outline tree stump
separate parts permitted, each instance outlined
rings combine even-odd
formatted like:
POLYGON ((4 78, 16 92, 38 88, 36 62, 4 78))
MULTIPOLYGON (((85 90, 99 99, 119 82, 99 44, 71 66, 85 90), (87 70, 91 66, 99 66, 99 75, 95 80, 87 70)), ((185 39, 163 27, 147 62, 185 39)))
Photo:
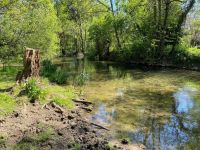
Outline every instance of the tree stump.
POLYGON ((30 48, 26 48, 24 55, 24 64, 23 62, 24 67, 23 71, 18 73, 16 79, 17 82, 21 82, 22 80, 26 80, 28 78, 32 76, 35 77, 39 76, 40 66, 39 50, 37 50, 30 48))

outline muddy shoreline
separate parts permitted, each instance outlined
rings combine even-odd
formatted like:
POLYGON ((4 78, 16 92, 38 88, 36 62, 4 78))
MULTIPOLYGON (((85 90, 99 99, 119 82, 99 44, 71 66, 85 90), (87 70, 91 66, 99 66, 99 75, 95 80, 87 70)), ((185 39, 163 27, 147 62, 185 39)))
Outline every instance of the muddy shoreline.
POLYGON ((92 123, 88 119, 84 114, 87 112, 88 114, 87 105, 89 105, 78 102, 77 101, 75 110, 67 110, 56 106, 51 103, 42 106, 39 104, 30 104, 32 103, 25 104, 19 108, 9 116, 0 118, 0 133, 1 137, 0 142, 0 149, 4 150, 19 149, 32 149, 29 147, 35 147, 42 150, 64 150, 69 149, 94 150, 99 149, 99 150, 122 149, 128 149, 120 145, 115 145, 111 147, 107 138, 110 133, 107 129, 92 123))

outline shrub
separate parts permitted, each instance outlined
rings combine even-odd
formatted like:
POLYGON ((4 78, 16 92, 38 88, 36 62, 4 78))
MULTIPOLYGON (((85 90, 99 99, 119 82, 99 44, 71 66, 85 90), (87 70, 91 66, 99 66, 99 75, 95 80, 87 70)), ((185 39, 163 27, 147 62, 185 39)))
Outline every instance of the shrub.
POLYGON ((82 73, 75 78, 75 80, 74 84, 80 86, 82 86, 86 84, 86 83, 89 79, 89 74, 88 74, 84 72, 82 73))
POLYGON ((57 83, 58 84, 66 84, 67 82, 68 76, 70 75, 66 74, 68 73, 62 70, 63 69, 58 68, 55 73, 52 74, 49 78, 50 81, 53 82, 57 83))
POLYGON ((31 101, 35 101, 36 99, 39 100, 43 100, 46 94, 44 93, 47 93, 43 90, 42 89, 37 82, 37 80, 33 78, 31 78, 26 82, 25 87, 25 89, 27 94, 30 99, 31 97, 31 101))
POLYGON ((16 103, 14 99, 9 95, 4 93, 0 93, 0 115, 6 115, 12 112, 14 109, 16 105, 16 103))
POLYGON ((54 82, 58 84, 65 84, 67 83, 68 75, 66 71, 61 69, 62 68, 59 68, 50 61, 48 60, 44 60, 42 63, 42 68, 41 75, 48 78, 51 82, 54 82))
POLYGON ((53 63, 49 60, 44 60, 42 63, 42 67, 41 74, 42 76, 47 77, 51 76, 52 73, 53 75, 56 71, 56 65, 52 64, 53 63))

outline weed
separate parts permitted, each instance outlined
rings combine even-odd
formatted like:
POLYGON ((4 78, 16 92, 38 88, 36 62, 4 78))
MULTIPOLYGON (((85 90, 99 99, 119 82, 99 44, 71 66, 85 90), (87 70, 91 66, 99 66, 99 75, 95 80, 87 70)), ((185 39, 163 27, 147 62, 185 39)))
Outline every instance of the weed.
POLYGON ((46 95, 45 89, 44 91, 39 85, 36 79, 32 78, 30 78, 25 84, 25 89, 27 94, 30 99, 31 97, 31 101, 40 100, 44 100, 46 95))

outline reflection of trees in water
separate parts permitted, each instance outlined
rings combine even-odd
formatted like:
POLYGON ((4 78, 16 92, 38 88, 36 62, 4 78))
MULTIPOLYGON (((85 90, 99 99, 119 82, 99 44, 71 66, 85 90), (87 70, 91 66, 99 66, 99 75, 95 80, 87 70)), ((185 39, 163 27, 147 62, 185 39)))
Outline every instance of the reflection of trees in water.
POLYGON ((193 123, 192 120, 195 120, 196 124, 200 126, 200 117, 199 119, 200 110, 197 112, 200 106, 195 103, 194 107, 198 107, 191 110, 190 114, 178 114, 177 108, 177 104, 172 95, 173 95, 170 91, 174 90, 165 91, 165 87, 161 90, 157 87, 153 87, 157 85, 150 80, 156 78, 155 82, 160 79, 165 78, 159 82, 158 86, 167 86, 170 84, 178 84, 184 80, 194 81, 198 81, 199 77, 195 73, 191 74, 187 74, 187 72, 183 71, 147 72, 143 72, 139 70, 128 70, 118 66, 112 64, 100 62, 90 62, 86 60, 79 60, 65 66, 71 74, 71 78, 75 78, 77 74, 84 72, 89 73, 91 77, 90 80, 95 82, 104 83, 100 81, 108 81, 114 79, 122 79, 131 78, 130 82, 137 82, 135 85, 138 87, 126 87, 123 95, 118 97, 114 100, 106 102, 107 107, 105 111, 110 112, 108 117, 111 123, 115 129, 119 129, 120 131, 118 135, 123 136, 129 137, 134 141, 140 142, 147 146, 148 149, 174 149, 170 146, 178 147, 181 149, 187 145, 192 149, 195 149, 198 144, 200 140, 199 138, 200 132, 199 127, 190 128, 191 124, 193 123), (115 116, 110 115, 113 107, 115 107, 115 116), (139 87, 138 82, 145 85, 139 87), (131 130, 131 128, 138 128, 138 130, 131 130), (163 80, 166 84, 160 84, 163 80), (149 81, 142 81, 147 78, 149 81), (151 86, 147 84, 154 84, 151 86), (153 90, 150 88, 154 88, 153 90))
MULTIPOLYGON (((187 124, 192 124, 198 121, 192 117, 194 116, 189 116, 192 118, 188 118, 189 114, 178 114, 176 102, 172 96, 171 92, 162 93, 161 95, 160 91, 154 92, 146 90, 138 89, 140 90, 133 90, 129 89, 124 93, 125 97, 119 97, 114 100, 116 101, 109 101, 107 107, 109 108, 115 106, 115 110, 116 114, 114 120, 113 125, 119 124, 120 122, 121 126, 115 126, 120 131, 118 135, 120 137, 128 137, 132 140, 137 142, 142 143, 147 146, 147 149, 168 149, 185 148, 187 144, 191 145, 195 144, 194 141, 198 141, 193 137, 197 137, 200 133, 196 131, 199 127, 191 128, 185 125, 187 124), (126 125, 134 122, 133 128, 138 128, 138 130, 131 131, 131 130, 127 131, 126 125), (140 99, 139 101, 132 99, 136 97, 140 99)), ((197 124, 200 124, 199 120, 197 124)))

